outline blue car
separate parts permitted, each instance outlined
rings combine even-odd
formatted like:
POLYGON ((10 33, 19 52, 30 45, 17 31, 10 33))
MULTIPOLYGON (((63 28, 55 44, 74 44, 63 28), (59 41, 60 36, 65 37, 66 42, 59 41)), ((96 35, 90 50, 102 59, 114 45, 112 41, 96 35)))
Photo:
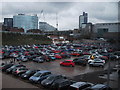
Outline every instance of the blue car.
POLYGON ((40 83, 41 81, 45 79, 50 75, 51 75, 51 72, 49 71, 39 71, 34 74, 34 75, 29 78, 30 82, 40 83))

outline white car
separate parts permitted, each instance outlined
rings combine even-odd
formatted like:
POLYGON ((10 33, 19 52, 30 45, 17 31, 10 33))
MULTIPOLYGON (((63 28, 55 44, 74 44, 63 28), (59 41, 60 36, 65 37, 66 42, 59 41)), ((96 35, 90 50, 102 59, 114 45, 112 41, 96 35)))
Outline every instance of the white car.
POLYGON ((88 63, 89 65, 90 66, 99 66, 104 67, 105 63, 105 60, 99 59, 95 59, 88 63))

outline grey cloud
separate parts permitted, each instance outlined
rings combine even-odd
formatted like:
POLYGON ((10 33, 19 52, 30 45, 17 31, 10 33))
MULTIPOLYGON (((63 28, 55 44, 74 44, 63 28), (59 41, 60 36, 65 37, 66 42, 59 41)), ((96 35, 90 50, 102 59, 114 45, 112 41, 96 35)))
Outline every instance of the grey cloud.
POLYGON ((50 24, 54 26, 56 25, 56 13, 58 14, 59 28, 62 29, 71 29, 78 28, 79 20, 78 22, 79 16, 84 11, 88 13, 89 21, 94 23, 107 22, 112 22, 117 21, 117 3, 113 2, 109 3, 111 2, 8 2, 2 4, 2 15, 3 17, 7 17, 12 15, 20 13, 31 14, 38 14, 38 15, 41 21, 43 17, 41 15, 41 10, 44 10, 45 20, 50 24))

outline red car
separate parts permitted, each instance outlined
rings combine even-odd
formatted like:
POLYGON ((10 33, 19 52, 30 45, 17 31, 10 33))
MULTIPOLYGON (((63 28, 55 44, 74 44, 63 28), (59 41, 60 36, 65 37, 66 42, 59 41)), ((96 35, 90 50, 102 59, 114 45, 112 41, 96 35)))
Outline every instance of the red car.
POLYGON ((74 52, 69 55, 75 56, 79 56, 81 55, 77 52, 74 52))
POLYGON ((57 59, 63 59, 61 58, 63 57, 58 54, 56 54, 55 57, 57 59))
POLYGON ((67 66, 75 67, 73 66, 75 66, 75 62, 74 64, 73 60, 66 60, 62 62, 60 62, 60 65, 67 66))

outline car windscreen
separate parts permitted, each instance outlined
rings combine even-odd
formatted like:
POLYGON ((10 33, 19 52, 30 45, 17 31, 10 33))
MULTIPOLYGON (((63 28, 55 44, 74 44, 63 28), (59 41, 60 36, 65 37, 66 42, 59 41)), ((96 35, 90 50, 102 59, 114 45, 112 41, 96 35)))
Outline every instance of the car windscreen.
POLYGON ((11 69, 15 68, 17 66, 12 66, 11 69))
POLYGON ((42 74, 40 73, 35 73, 34 76, 36 77, 38 77, 42 74))
POLYGON ((33 71, 29 70, 24 74, 29 74, 33 71))
POLYGON ((54 79, 56 77, 53 76, 51 76, 47 78, 47 80, 51 80, 50 81, 54 79))

